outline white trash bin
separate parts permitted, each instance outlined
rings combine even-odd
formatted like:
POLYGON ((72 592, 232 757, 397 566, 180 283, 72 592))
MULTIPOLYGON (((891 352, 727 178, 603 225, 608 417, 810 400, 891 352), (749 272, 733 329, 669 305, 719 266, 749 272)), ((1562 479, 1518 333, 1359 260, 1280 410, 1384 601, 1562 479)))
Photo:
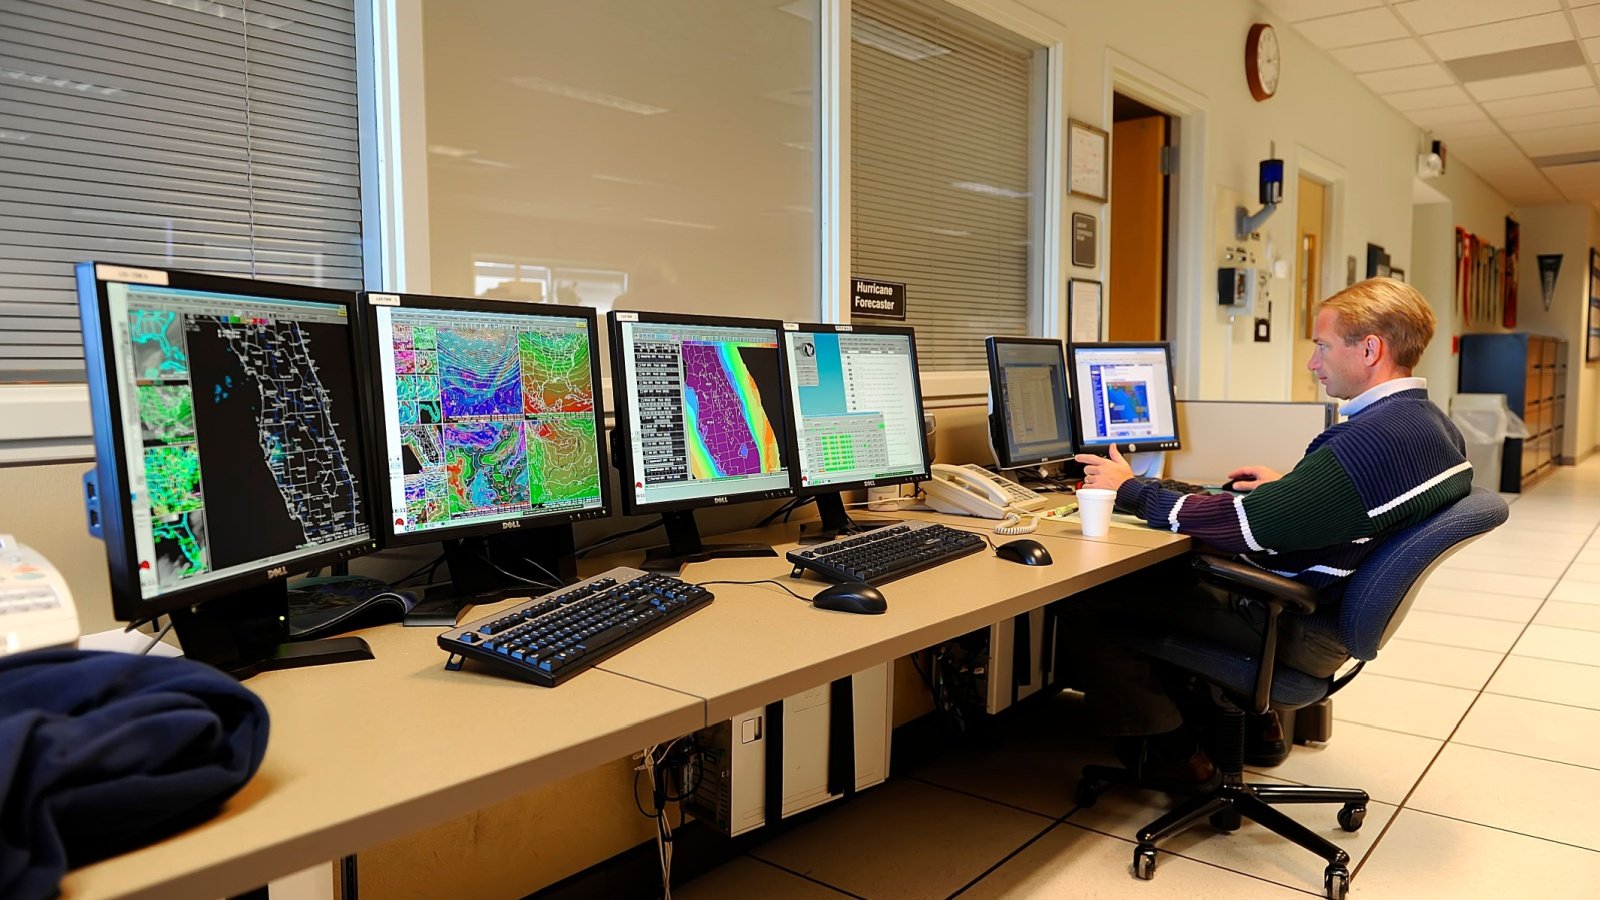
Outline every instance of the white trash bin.
POLYGON ((1473 468, 1473 485, 1497 492, 1501 490, 1501 474, 1504 443, 1508 439, 1524 439, 1529 435, 1522 420, 1509 410, 1504 394, 1456 394, 1451 399, 1450 416, 1463 435, 1466 445, 1466 455, 1473 468))

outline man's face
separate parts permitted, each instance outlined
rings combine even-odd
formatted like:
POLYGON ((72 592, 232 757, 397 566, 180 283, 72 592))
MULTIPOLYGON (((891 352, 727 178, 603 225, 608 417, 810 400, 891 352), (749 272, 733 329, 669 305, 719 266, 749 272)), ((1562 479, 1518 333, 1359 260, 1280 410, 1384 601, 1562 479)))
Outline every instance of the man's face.
POLYGON ((1308 367, 1317 377, 1331 397, 1347 400, 1359 395, 1367 388, 1371 370, 1366 364, 1365 341, 1348 346, 1338 330, 1338 320, 1336 310, 1324 309, 1318 315, 1314 325, 1313 338, 1315 349, 1308 362, 1308 367))

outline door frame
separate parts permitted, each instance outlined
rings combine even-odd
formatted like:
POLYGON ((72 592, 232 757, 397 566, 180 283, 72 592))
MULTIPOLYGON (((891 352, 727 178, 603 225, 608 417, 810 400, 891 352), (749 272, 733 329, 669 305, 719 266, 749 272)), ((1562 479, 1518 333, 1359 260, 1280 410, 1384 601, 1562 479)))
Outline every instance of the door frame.
MULTIPOLYGON (((1293 215, 1298 216, 1300 175, 1324 185, 1324 232, 1319 262, 1321 275, 1320 284, 1314 286, 1324 298, 1344 287, 1342 280, 1346 269, 1341 249, 1344 245, 1344 203, 1347 186, 1347 173, 1343 166, 1300 144, 1294 145, 1296 177, 1293 181, 1293 215)), ((1292 397, 1295 372, 1293 341, 1302 339, 1295 327, 1300 312, 1297 308, 1292 310, 1290 326, 1292 340, 1284 343, 1282 351, 1283 363, 1289 375, 1285 382, 1286 399, 1292 397)), ((1298 247, 1294 257, 1298 261, 1298 247)))

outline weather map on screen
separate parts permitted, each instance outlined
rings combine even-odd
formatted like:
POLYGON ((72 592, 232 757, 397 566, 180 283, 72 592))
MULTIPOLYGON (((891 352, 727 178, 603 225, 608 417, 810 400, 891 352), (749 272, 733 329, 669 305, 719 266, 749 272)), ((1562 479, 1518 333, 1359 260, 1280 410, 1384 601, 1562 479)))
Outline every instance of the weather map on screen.
POLYGON ((395 530, 402 533, 544 513, 597 508, 602 502, 594 413, 595 407, 588 320, 579 317, 401 307, 377 309, 386 426, 395 530))
POLYGON ((777 438, 763 406, 758 387, 742 355, 746 347, 731 343, 686 341, 681 345, 685 393, 685 416, 691 477, 701 479, 770 473, 780 468, 777 438))

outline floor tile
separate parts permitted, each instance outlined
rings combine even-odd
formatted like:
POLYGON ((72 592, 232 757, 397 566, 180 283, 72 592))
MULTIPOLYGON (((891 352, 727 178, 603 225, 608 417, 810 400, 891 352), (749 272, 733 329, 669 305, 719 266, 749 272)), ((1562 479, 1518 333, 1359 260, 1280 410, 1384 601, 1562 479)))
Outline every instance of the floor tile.
POLYGON ((1446 746, 1406 805, 1423 811, 1594 849, 1600 849, 1600 806, 1594 799, 1600 796, 1600 771, 1571 765, 1456 744, 1446 746))
POLYGON ((752 855, 817 880, 866 897, 944 897, 960 888, 1049 826, 1052 820, 908 779, 898 779, 861 794, 819 818, 755 848, 752 855))
MULTIPOLYGON (((1326 862, 1256 824, 1248 823, 1232 834, 1220 834, 1204 823, 1162 843, 1159 848, 1189 858, 1299 889, 1320 887, 1326 862)), ((1077 810, 1065 821, 1134 842, 1138 831, 1174 805, 1173 799, 1161 793, 1114 788, 1102 796, 1094 807, 1077 810)), ((1352 869, 1368 852, 1396 810, 1396 806, 1372 802, 1362 829, 1356 833, 1344 832, 1337 824, 1338 805, 1285 805, 1280 809, 1345 850, 1353 858, 1352 869)), ((1254 775, 1249 780, 1261 783, 1285 783, 1278 779, 1254 775)))
POLYGON ((1536 625, 1529 625, 1512 650, 1513 655, 1525 656, 1600 666, 1600 633, 1536 625))
POLYGON ((1480 552, 1474 548, 1452 555, 1439 566, 1442 571, 1459 570, 1508 574, 1525 574, 1530 572, 1553 571, 1552 567, 1560 568, 1561 564, 1555 561, 1530 561, 1525 557, 1510 553, 1498 553, 1480 552))
POLYGON ((1546 576, 1482 572, 1472 572, 1450 569, 1438 569, 1428 579, 1425 586, 1433 588, 1469 590, 1525 597, 1545 597, 1558 580, 1554 575, 1546 576))
MULTIPOLYGON (((1500 653, 1394 638, 1384 645, 1377 658, 1367 664, 1362 674, 1379 674, 1456 687, 1478 689, 1488 681, 1503 657, 1500 653)), ((1337 710, 1338 702, 1335 696, 1334 705, 1337 710)))
POLYGON ((1569 581, 1563 580, 1557 584, 1547 599, 1563 602, 1593 604, 1600 605, 1600 586, 1580 581, 1569 581))
POLYGON ((1600 667, 1511 655, 1507 657, 1485 689, 1492 693, 1600 710, 1600 667))
POLYGON ((1600 547, 1580 550, 1573 561, 1589 564, 1600 564, 1600 547))
POLYGON ((1376 801, 1399 804, 1421 776, 1442 745, 1443 741, 1395 732, 1349 722, 1336 722, 1330 742, 1325 744, 1296 746, 1283 764, 1269 769, 1249 768, 1252 772, 1303 784, 1364 789, 1376 801))
POLYGON ((1547 534, 1554 533, 1579 535, 1587 539, 1595 530, 1595 520, 1580 510, 1571 510, 1571 518, 1550 516, 1550 510, 1524 508, 1520 510, 1513 505, 1511 516, 1507 523, 1496 530, 1512 534, 1547 534))
POLYGON ((1454 588, 1442 588, 1429 586, 1421 589, 1412 609, 1500 620, 1522 624, 1531 619, 1543 601, 1536 597, 1516 597, 1503 594, 1493 594, 1454 588))
MULTIPOLYGON (((1575 603, 1560 601, 1546 601, 1532 621, 1536 625, 1594 631, 1600 631, 1600 603, 1575 603)), ((1600 590, 1600 585, 1595 585, 1596 590, 1600 590)))
POLYGON ((1536 757, 1600 770, 1600 711, 1494 694, 1485 694, 1477 700, 1452 739, 1452 744, 1461 744, 1536 757))
POLYGON ((1491 550, 1491 548, 1508 548, 1515 552, 1528 551, 1530 558, 1559 558, 1559 551, 1569 558, 1592 541, 1590 537, 1581 534, 1516 532, 1506 529, 1497 529, 1476 540, 1461 552, 1470 552, 1476 548, 1502 553, 1506 550, 1491 550))
POLYGON ((1306 897, 1305 893, 1167 853, 1159 853, 1156 877, 1148 882, 1137 881, 1130 872, 1134 844, 1067 825, 1059 825, 962 895, 962 900, 988 900, 993 897, 1008 900, 1056 900, 1070 898, 1161 900, 1189 900, 1200 897, 1283 900, 1306 897))
POLYGON ((1513 645, 1523 628, 1521 624, 1416 610, 1412 609, 1395 633, 1396 637, 1445 645, 1504 653, 1513 645))
POLYGON ((1536 884, 1538 896, 1550 898, 1591 897, 1600 878, 1600 853, 1408 809, 1400 811, 1377 849, 1354 874, 1351 896, 1376 898, 1435 897, 1468 898, 1509 898, 1529 895, 1536 884))
POLYGON ((686 900, 742 900, 753 897, 770 898, 774 900, 836 900, 847 895, 748 857, 740 857, 726 863, 686 884, 674 889, 674 896, 686 900))
POLYGON ((1574 561, 1562 575, 1561 580, 1565 582, 1584 582, 1595 586, 1593 589, 1600 594, 1600 563, 1574 561))
POLYGON ((1333 705, 1335 719, 1443 740, 1449 737, 1477 696, 1477 691, 1406 680, 1364 672, 1336 695, 1333 705))

